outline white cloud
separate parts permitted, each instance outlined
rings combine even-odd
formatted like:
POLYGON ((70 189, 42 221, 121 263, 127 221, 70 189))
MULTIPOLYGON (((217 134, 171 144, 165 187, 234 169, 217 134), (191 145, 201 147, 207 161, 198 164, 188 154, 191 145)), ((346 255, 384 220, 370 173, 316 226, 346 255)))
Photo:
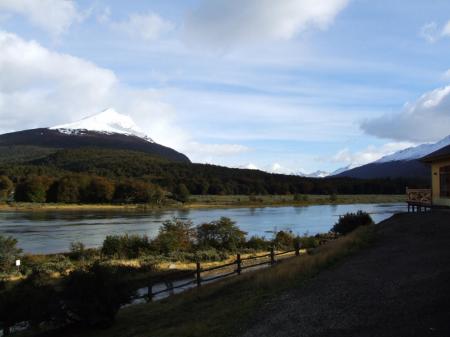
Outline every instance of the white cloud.
POLYGON ((232 0, 203 0, 197 8, 188 15, 185 24, 185 33, 188 41, 220 49, 232 47, 239 44, 245 44, 270 40, 291 40, 295 35, 311 28, 326 29, 331 24, 338 13, 348 4, 349 0, 330 0, 326 1, 308 0, 285 0, 281 1, 265 0, 248 0, 244 1, 232 0))
POLYGON ((378 147, 371 145, 365 149, 360 151, 353 152, 346 148, 339 151, 331 158, 333 162, 348 166, 350 168, 361 166, 375 161, 383 157, 384 156, 389 155, 414 145, 414 143, 406 142, 391 142, 378 147))
POLYGON ((416 102, 407 104, 401 113, 387 114, 383 116, 363 122, 361 126, 364 131, 378 137, 391 139, 401 141, 424 142, 435 141, 450 135, 450 85, 425 93, 416 102))
POLYGON ((450 21, 448 21, 444 27, 442 31, 442 35, 445 36, 450 36, 450 21))
POLYGON ((82 20, 82 16, 79 12, 74 1, 54 0, 0 0, 0 11, 10 12, 25 16, 32 24, 45 30, 55 36, 58 36, 65 32, 73 23, 82 20))
POLYGON ((442 78, 445 80, 450 80, 450 69, 446 70, 442 75, 442 78))
POLYGON ((421 27, 419 34, 420 36, 430 43, 433 43, 439 40, 444 37, 449 37, 450 35, 450 21, 448 21, 443 27, 439 27, 439 26, 436 22, 432 22, 428 23, 421 27))
POLYGON ((156 40, 162 35, 174 29, 174 24, 169 21, 162 18, 158 15, 154 13, 140 14, 130 14, 126 21, 114 22, 109 21, 109 10, 107 10, 99 17, 99 21, 108 22, 112 29, 128 35, 133 38, 138 38, 149 41, 156 40))
POLYGON ((195 141, 187 130, 177 124, 178 116, 174 108, 165 102, 159 91, 148 89, 135 89, 123 85, 112 71, 98 66, 88 61, 65 54, 50 51, 34 41, 27 41, 13 34, 0 31, 0 81, 0 132, 6 132, 30 128, 50 126, 73 121, 98 112, 107 107, 114 107, 118 112, 130 115, 146 133, 158 142, 184 152, 189 156, 194 156, 197 161, 205 161, 210 157, 233 155, 249 151, 247 147, 236 144, 205 144, 195 141))

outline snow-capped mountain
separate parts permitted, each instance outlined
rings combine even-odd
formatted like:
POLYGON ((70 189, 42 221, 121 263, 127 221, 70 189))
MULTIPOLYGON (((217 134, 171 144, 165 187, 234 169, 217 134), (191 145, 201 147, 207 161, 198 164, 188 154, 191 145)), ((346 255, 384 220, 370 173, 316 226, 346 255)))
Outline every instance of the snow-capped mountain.
POLYGON ((383 157, 374 162, 381 163, 393 161, 397 161, 412 160, 421 158, 425 156, 450 144, 450 135, 445 138, 435 143, 428 143, 413 147, 408 148, 383 157))
POLYGON ((330 175, 330 173, 325 171, 317 170, 317 171, 307 174, 305 173, 301 174, 297 174, 305 177, 318 178, 322 178, 326 177, 330 175))
POLYGON ((84 130, 100 132, 108 134, 113 134, 113 133, 136 136, 144 139, 150 142, 154 141, 142 131, 135 123, 130 116, 124 115, 117 112, 113 108, 109 108, 99 113, 92 115, 75 122, 53 126, 48 129, 57 130, 62 133, 69 134, 78 134, 84 130))
POLYGON ((359 178, 369 179, 374 178, 381 178, 388 177, 395 178, 399 177, 404 178, 416 178, 429 179, 430 175, 430 170, 428 166, 420 161, 421 158, 446 146, 450 145, 450 136, 447 137, 435 143, 429 143, 405 149, 383 157, 377 161, 358 167, 349 169, 342 172, 333 174, 335 176, 359 178))
POLYGON ((22 147, 32 146, 41 150, 46 153, 63 149, 95 148, 99 149, 132 151, 145 153, 165 160, 189 163, 189 158, 183 154, 175 150, 159 144, 155 142, 140 129, 129 116, 123 115, 117 112, 113 109, 108 109, 96 114, 88 117, 76 122, 58 125, 48 128, 41 128, 18 131, 0 135, 0 146, 18 147, 19 152, 22 147))

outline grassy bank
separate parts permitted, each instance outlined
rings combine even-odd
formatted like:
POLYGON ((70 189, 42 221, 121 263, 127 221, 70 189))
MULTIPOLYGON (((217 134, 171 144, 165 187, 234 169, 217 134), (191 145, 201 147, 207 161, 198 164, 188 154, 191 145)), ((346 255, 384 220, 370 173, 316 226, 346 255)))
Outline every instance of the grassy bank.
POLYGON ((405 195, 337 195, 332 197, 328 195, 302 195, 300 198, 293 195, 262 195, 258 196, 240 195, 192 195, 187 203, 170 202, 163 205, 127 204, 66 204, 16 203, 0 204, 0 211, 69 211, 103 211, 107 212, 122 211, 130 211, 134 212, 167 209, 183 209, 206 208, 250 207, 287 206, 304 206, 313 205, 336 204, 377 203, 396 203, 405 201, 405 195))
POLYGON ((300 286, 306 281, 322 270, 331 266, 346 256, 370 244, 374 238, 373 226, 365 226, 344 237, 326 244, 316 249, 313 254, 291 259, 271 268, 252 272, 227 280, 196 289, 163 301, 133 306, 121 310, 114 325, 106 330, 91 330, 81 329, 63 332, 65 336, 94 336, 98 337, 140 336, 177 337, 190 336, 194 337, 227 336, 232 335, 245 328, 259 308, 286 289, 300 286))

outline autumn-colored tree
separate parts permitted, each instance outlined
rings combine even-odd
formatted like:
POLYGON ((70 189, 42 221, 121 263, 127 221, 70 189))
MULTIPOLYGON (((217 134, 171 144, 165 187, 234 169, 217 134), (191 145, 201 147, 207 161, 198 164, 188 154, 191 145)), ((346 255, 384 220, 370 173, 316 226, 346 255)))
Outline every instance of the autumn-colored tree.
POLYGON ((86 202, 95 203, 104 203, 111 202, 115 191, 115 187, 113 182, 103 177, 93 177, 90 182, 87 186, 83 194, 86 202))
POLYGON ((6 176, 2 175, 1 177, 0 175, 0 201, 2 201, 6 200, 13 189, 14 186, 12 181, 6 176))

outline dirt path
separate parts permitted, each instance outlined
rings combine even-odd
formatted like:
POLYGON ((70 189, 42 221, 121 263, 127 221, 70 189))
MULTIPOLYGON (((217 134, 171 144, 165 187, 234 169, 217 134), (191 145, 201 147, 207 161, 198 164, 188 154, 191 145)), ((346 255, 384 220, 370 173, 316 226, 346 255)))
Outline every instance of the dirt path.
POLYGON ((361 252, 338 265, 320 274, 302 287, 290 291, 274 301, 266 304, 256 316, 262 318, 253 322, 247 332, 241 333, 242 337, 315 336, 319 337, 360 336, 450 336, 450 212, 435 212, 427 214, 405 214, 397 215, 377 225, 378 239, 374 246, 361 252))

